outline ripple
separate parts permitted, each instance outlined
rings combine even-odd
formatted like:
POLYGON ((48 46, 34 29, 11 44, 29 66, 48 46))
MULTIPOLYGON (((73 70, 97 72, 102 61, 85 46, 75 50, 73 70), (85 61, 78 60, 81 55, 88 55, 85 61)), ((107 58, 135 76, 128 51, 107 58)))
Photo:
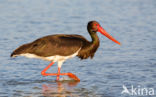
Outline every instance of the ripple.
MULTIPOLYGON (((42 96, 50 96, 55 95, 59 96, 88 97, 123 97, 125 96, 120 94, 123 84, 128 84, 129 86, 132 84, 136 85, 140 84, 149 87, 156 88, 156 69, 155 71, 156 63, 156 58, 155 31, 155 9, 156 9, 154 1, 138 0, 131 0, 121 1, 107 0, 99 1, 87 0, 69 1, 65 0, 61 1, 57 0, 53 1, 49 0, 36 0, 38 1, 30 0, 10 0, 12 1, 2 0, 0 2, 0 35, 1 33, 0 43, 0 96, 6 96, 10 97, 15 96, 26 96, 31 97, 42 96), (61 72, 71 72, 76 74, 80 78, 81 82, 79 83, 73 83, 69 81, 65 82, 57 83, 54 76, 42 77, 40 74, 41 70, 50 62, 47 62, 35 59, 27 59, 23 57, 11 58, 10 57, 11 52, 20 45, 26 43, 33 41, 37 38, 51 34, 80 34, 90 40, 90 37, 87 31, 86 25, 89 20, 98 20, 103 28, 123 44, 121 46, 117 45, 100 34, 98 34, 100 41, 100 46, 93 59, 81 60, 77 58, 66 61, 63 65, 61 72)), ((57 64, 54 64, 47 72, 57 72, 57 64)))

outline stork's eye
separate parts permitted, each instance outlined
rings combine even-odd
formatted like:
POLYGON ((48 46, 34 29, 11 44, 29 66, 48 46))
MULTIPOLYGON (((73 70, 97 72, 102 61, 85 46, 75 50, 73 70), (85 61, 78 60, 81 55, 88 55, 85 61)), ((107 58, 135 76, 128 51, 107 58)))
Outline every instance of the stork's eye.
POLYGON ((99 27, 101 25, 97 24, 92 25, 95 27, 93 28, 99 27))
POLYGON ((98 24, 94 24, 94 26, 98 26, 98 24))

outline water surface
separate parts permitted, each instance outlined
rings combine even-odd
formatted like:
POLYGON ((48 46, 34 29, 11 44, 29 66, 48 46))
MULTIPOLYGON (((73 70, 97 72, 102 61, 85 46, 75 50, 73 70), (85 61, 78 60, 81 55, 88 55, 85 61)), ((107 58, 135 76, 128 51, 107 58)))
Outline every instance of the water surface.
MULTIPOLYGON (((139 85, 142 87, 155 88, 155 94, 156 92, 156 37, 155 39, 156 32, 155 27, 156 29, 156 4, 155 0, 79 0, 75 1, 67 0, 0 0, 0 36, 1 34, 0 43, 0 96, 18 97, 23 96, 35 97, 42 96, 59 96, 66 97, 64 96, 79 97, 79 96, 86 97, 90 96, 97 97, 132 97, 130 96, 121 94, 123 84, 129 87, 133 85, 137 87, 139 85), (18 57, 14 59, 10 58, 10 55, 13 50, 22 44, 30 42, 40 37, 53 34, 77 34, 85 36, 90 41, 90 37, 86 29, 87 22, 91 20, 96 20, 113 36, 123 44, 121 46, 117 45, 100 34, 98 34, 100 41, 100 46, 93 59, 82 60, 75 58, 66 61, 62 67, 62 72, 71 72, 77 75, 81 80, 79 83, 70 81, 60 82, 55 82, 55 77, 50 76, 46 77, 41 76, 40 72, 49 64, 49 62, 36 59, 29 59, 22 57, 18 57)), ((56 64, 47 72, 57 72, 57 66, 56 64)))

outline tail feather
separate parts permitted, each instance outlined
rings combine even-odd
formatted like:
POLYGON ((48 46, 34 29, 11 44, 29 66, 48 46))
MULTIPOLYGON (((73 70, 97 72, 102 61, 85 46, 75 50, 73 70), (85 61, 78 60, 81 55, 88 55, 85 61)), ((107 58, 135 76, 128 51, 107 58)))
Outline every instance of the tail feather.
POLYGON ((13 51, 10 56, 11 57, 15 57, 15 55, 16 55, 13 51))
POLYGON ((11 53, 10 57, 15 57, 21 54, 27 53, 28 52, 27 48, 28 50, 28 44, 25 44, 21 46, 16 49, 11 53))

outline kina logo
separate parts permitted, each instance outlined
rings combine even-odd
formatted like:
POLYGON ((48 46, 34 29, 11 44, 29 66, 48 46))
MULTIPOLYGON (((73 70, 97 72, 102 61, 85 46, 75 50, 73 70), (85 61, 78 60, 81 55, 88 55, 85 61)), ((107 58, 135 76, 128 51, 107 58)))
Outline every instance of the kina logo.
POLYGON ((155 95, 155 94, 154 91, 155 93, 154 88, 141 87, 140 85, 139 85, 135 87, 136 86, 131 85, 130 89, 129 89, 124 85, 122 86, 123 90, 122 89, 121 94, 133 95, 137 96, 135 95, 140 96, 144 96, 151 95, 155 95))

